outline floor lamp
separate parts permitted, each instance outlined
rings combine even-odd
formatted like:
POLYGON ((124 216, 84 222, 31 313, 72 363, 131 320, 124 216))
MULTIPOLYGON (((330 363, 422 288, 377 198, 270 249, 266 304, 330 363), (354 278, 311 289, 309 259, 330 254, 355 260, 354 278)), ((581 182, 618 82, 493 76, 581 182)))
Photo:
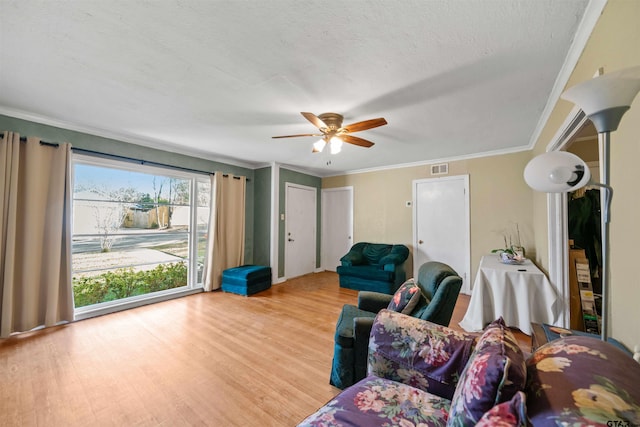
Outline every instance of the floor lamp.
MULTIPOLYGON (((601 151, 601 183, 590 183, 603 188, 604 200, 601 219, 602 227, 602 275, 601 280, 602 288, 601 333, 602 340, 607 341, 609 276, 609 231, 611 199, 613 191, 610 185, 610 133, 617 129, 622 117, 629 108, 640 89, 640 65, 600 76, 571 87, 562 94, 562 98, 572 102, 582 109, 595 126, 598 134, 601 151)), ((566 152, 548 152, 531 160, 525 169, 524 176, 528 185, 536 190, 544 192, 570 192, 589 183, 589 171, 584 162, 576 156, 566 152)))

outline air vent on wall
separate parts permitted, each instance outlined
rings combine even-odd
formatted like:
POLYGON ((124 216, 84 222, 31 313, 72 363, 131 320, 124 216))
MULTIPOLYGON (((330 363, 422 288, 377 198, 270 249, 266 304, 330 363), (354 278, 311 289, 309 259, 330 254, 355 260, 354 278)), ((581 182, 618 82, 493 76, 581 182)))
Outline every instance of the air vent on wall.
POLYGON ((442 163, 444 164, 431 165, 431 175, 440 175, 447 174, 448 172, 448 163, 442 163))

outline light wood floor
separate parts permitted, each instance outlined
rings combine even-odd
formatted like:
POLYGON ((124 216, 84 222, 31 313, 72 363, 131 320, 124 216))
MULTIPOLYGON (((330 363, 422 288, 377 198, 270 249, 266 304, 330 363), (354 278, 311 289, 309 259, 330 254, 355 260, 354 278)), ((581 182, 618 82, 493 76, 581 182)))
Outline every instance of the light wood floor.
MULTIPOLYGON (((204 293, 47 329, 18 335, 0 341, 0 426, 254 426, 292 426, 340 392, 328 383, 333 348, 333 335, 337 318, 343 303, 355 303, 358 292, 339 288, 336 273, 324 272, 290 280, 249 298, 218 292, 204 293)), ((465 313, 469 297, 461 294, 450 326, 456 328, 465 313)), ((531 340, 525 334, 517 333, 522 346, 527 349, 531 340)))

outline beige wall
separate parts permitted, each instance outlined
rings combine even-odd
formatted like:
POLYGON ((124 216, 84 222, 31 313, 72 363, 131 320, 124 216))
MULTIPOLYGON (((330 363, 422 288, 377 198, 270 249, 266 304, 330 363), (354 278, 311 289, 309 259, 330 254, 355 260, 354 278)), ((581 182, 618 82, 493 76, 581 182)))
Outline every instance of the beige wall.
MULTIPOLYGON (((525 249, 533 251, 532 192, 523 180, 522 172, 530 157, 530 152, 517 153, 453 162, 449 163, 449 175, 469 175, 470 188, 471 246, 471 278, 475 277, 475 273, 481 257, 493 249, 503 247, 502 231, 518 222, 525 249)), ((413 237, 412 208, 406 207, 405 202, 412 200, 413 180, 431 178, 429 166, 421 166, 324 178, 322 184, 323 188, 354 186, 354 242, 363 241, 407 244, 413 254, 413 237)), ((412 271, 411 260, 406 267, 410 276, 412 271)))
MULTIPOLYGON (((611 137, 611 184, 615 193, 612 204, 611 242, 610 334, 631 348, 640 343, 640 277, 637 266, 640 232, 637 220, 640 202, 636 192, 640 177, 640 169, 636 163, 640 157, 640 97, 636 97, 630 111, 623 117, 620 127, 611 137)), ((640 65, 640 0, 609 0, 566 87, 568 87, 591 78, 599 67, 604 67, 605 73, 628 67, 640 65)), ((547 244, 546 196, 540 194, 534 194, 534 227, 539 258, 543 265, 547 264, 547 244)), ((536 153, 542 152, 574 106, 570 102, 559 100, 535 148, 536 153)))

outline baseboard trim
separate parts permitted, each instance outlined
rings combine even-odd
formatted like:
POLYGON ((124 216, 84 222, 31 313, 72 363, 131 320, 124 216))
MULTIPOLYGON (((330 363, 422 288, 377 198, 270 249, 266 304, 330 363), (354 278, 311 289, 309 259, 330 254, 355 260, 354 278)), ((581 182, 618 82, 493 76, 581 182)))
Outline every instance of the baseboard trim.
POLYGON ((165 301, 194 294, 203 292, 203 287, 192 289, 171 290, 152 296, 133 297, 136 299, 129 299, 106 303, 97 304, 93 306, 83 307, 75 310, 74 320, 77 321, 112 313, 128 309, 165 301))

